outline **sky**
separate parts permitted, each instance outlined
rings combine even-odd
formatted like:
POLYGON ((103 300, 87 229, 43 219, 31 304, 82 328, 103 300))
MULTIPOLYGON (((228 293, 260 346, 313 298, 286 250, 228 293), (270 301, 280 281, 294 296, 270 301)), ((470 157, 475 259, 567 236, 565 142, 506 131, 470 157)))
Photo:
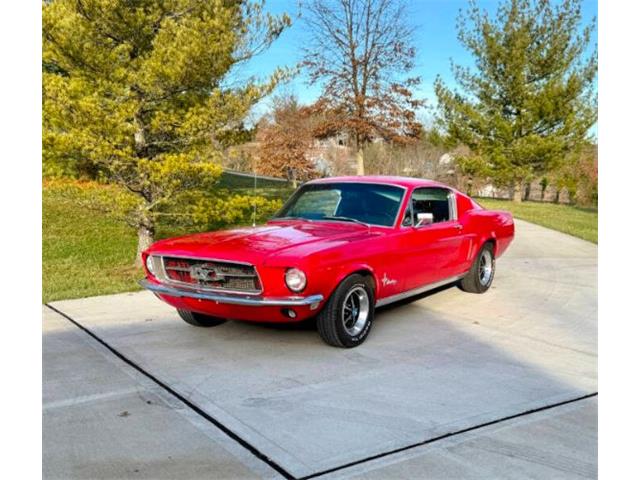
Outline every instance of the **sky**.
MULTIPOLYGON (((441 76, 447 85, 451 85, 455 83, 451 73, 451 60, 458 64, 471 65, 473 60, 465 49, 459 44, 455 27, 459 10, 468 7, 468 0, 408 0, 408 21, 415 28, 414 42, 417 52, 415 68, 411 75, 421 76, 422 82, 416 92, 416 96, 427 100, 427 109, 420 114, 421 120, 428 123, 429 115, 429 106, 433 107, 435 103, 433 85, 437 75, 441 76)), ((268 50, 253 59, 246 65, 244 74, 266 76, 278 66, 295 66, 301 59, 301 49, 306 37, 304 21, 298 17, 300 0, 266 0, 265 10, 275 14, 286 12, 292 17, 293 25, 282 34, 268 50)), ((281 88, 296 94, 302 103, 310 103, 317 99, 321 92, 321 87, 316 85, 309 86, 304 75, 300 75, 281 88)), ((597 0, 582 0, 583 23, 588 23, 592 18, 597 17, 597 0)), ((492 13, 498 5, 498 0, 478 0, 478 5, 492 13)), ((265 100, 257 108, 255 113, 259 115, 267 109, 269 101, 265 100)), ((595 46, 596 37, 592 41, 595 46)))

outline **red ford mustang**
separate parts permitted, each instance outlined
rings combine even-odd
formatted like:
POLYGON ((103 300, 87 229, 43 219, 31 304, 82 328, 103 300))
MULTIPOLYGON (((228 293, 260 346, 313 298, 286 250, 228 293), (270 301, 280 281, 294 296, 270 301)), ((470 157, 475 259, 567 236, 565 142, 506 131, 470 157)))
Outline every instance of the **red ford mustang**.
POLYGON ((191 235, 156 242, 142 254, 147 276, 140 284, 178 310, 179 315, 189 324, 207 327, 217 325, 228 319, 270 322, 295 322, 316 316, 319 334, 330 346, 353 347, 362 343, 370 332, 375 308, 455 281, 464 292, 483 293, 491 286, 495 270, 495 259, 504 252, 514 237, 513 218, 508 212, 486 210, 467 196, 445 185, 431 181, 398 177, 360 176, 328 178, 308 182, 298 189, 277 214, 266 225, 191 235))

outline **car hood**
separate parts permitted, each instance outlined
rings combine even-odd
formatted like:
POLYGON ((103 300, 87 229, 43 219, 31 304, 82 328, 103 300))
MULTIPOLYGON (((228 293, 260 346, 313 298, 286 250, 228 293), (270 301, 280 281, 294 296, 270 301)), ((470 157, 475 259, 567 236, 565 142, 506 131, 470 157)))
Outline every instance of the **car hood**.
POLYGON ((315 252, 346 242, 379 234, 362 225, 339 222, 307 222, 285 223, 274 222, 263 226, 242 228, 197 234, 163 240, 155 243, 149 248, 148 253, 157 254, 183 256, 245 262, 256 265, 268 263, 278 258, 303 257, 315 252))

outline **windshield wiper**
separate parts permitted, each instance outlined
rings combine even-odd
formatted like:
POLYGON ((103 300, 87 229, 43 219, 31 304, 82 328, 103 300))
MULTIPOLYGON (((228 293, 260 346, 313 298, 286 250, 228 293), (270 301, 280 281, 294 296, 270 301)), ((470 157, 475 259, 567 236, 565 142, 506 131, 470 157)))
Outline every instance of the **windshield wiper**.
POLYGON ((350 222, 357 223, 363 225, 367 227, 370 227, 370 225, 364 222, 350 217, 338 216, 323 216, 322 219, 329 220, 345 221, 350 222))

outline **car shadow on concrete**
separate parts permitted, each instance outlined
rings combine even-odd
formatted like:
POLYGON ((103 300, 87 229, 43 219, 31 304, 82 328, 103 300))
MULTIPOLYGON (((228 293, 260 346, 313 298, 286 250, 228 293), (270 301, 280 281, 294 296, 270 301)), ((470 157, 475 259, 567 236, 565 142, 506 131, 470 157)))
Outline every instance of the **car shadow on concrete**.
MULTIPOLYGON (((316 317, 297 322, 280 322, 282 323, 268 322, 242 321, 242 323, 250 324, 256 327, 276 330, 303 331, 314 331, 317 329, 316 324, 316 317)), ((451 283, 423 293, 409 297, 387 305, 376 307, 376 314, 393 311, 394 309, 429 297, 443 291, 456 287, 456 283, 451 283)))
MULTIPOLYGON (((522 335, 506 326, 503 331, 483 325, 491 314, 478 309, 477 321, 432 309, 431 302, 416 302, 430 296, 435 308, 453 294, 456 302, 461 301, 449 286, 379 309, 375 326, 366 343, 355 349, 335 349, 322 343, 312 324, 274 326, 233 321, 210 329, 192 328, 177 318, 175 312, 144 293, 117 296, 107 306, 85 301, 80 309, 71 302, 58 302, 56 306, 133 362, 170 387, 296 477, 319 473, 467 428, 594 392, 597 386, 595 353, 572 349, 572 337, 556 338, 553 344, 540 336, 522 335)), ((575 459, 590 467, 595 459, 575 459)), ((533 316, 525 322, 536 322, 533 316)))

